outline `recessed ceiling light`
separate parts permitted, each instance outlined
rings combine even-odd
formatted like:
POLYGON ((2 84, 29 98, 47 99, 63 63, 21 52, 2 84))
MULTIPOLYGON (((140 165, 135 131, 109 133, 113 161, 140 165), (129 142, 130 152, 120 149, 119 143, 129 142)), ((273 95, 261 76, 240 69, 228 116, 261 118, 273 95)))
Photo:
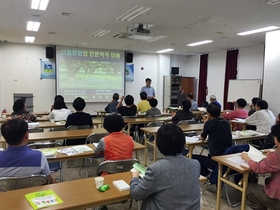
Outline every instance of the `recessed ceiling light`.
POLYGON ((115 20, 127 21, 130 21, 135 18, 144 13, 150 10, 151 8, 137 5, 131 9, 123 14, 115 20))
POLYGON ((206 40, 198 42, 188 44, 187 46, 194 46, 201 45, 213 42, 213 40, 206 40))
POLYGON ((89 42, 81 42, 81 43, 76 46, 82 47, 86 46, 89 42))
POLYGON ((213 17, 209 18, 200 22, 190 25, 184 28, 191 29, 193 29, 198 28, 203 26, 208 25, 212 23, 214 23, 224 19, 225 18, 219 17, 213 17))
POLYGON ((25 36, 25 42, 32 43, 35 41, 35 37, 33 36, 25 36))
POLYGON ((267 27, 261 28, 248 31, 239 33, 237 35, 243 36, 257 33, 269 31, 274 30, 280 28, 277 26, 269 26, 267 27))
POLYGON ((158 51, 155 53, 163 53, 173 51, 175 49, 166 49, 158 51))
POLYGON ((27 24, 27 31, 38 31, 40 27, 41 23, 39 22, 28 21, 27 24))
POLYGON ((154 37, 144 41, 148 42, 152 42, 160 40, 166 38, 167 36, 162 35, 158 35, 154 37))
POLYGON ((101 37, 105 35, 110 32, 111 32, 111 30, 107 30, 99 29, 99 30, 95 32, 92 34, 91 33, 91 37, 101 37))
POLYGON ((46 10, 47 6, 48 6, 49 0, 32 0, 31 3, 31 9, 40 10, 46 10))

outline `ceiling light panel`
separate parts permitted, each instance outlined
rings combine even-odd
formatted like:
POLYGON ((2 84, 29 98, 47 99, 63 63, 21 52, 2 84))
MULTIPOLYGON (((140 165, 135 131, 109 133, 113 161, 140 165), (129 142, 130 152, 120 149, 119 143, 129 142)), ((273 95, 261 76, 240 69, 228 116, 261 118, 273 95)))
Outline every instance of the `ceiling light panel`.
POLYGON ((92 34, 91 33, 91 37, 101 37, 111 32, 111 30, 107 30, 99 29, 99 30, 92 34))
POLYGON ((46 10, 47 6, 48 6, 49 0, 32 0, 31 3, 31 9, 40 10, 46 10))
POLYGON ((173 51, 175 49, 166 49, 158 51, 155 53, 163 53, 173 51))
POLYGON ((279 29, 279 27, 277 26, 270 26, 262 28, 261 28, 248 31, 238 33, 237 35, 243 36, 257 33, 269 31, 277 29, 279 29))
POLYGON ((223 17, 213 17, 209 18, 200 22, 190 25, 185 28, 189 29, 193 29, 201 27, 207 25, 217 22, 224 19, 223 17))
POLYGON ((41 23, 39 22, 28 21, 27 24, 27 31, 36 31, 37 32, 39 30, 41 23))
POLYGON ((160 40, 166 38, 167 36, 162 35, 158 35, 150 39, 146 40, 146 42, 152 42, 160 40))
POLYGON ((196 46, 205 44, 213 42, 213 40, 206 40, 198 42, 188 44, 187 46, 196 46))
POLYGON ((33 43, 35 41, 35 37, 33 36, 25 36, 25 42, 29 43, 33 43))
POLYGON ((89 42, 82 42, 76 46, 82 47, 86 46, 88 43, 89 42))
POLYGON ((151 8, 137 5, 131 9, 123 14, 124 15, 119 16, 116 20, 125 21, 130 21, 142 14, 150 10, 151 8))

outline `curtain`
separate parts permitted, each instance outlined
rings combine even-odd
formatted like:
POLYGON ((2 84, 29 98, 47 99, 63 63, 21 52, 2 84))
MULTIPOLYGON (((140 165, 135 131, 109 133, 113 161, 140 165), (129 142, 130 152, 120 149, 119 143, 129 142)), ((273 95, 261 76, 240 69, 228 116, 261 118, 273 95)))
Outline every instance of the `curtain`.
POLYGON ((233 49, 235 50, 231 50, 227 51, 226 64, 225 74, 224 93, 224 101, 223 105, 224 109, 234 110, 234 104, 232 103, 228 103, 227 100, 228 94, 228 90, 229 80, 232 79, 236 79, 237 73, 237 63, 239 50, 237 49, 233 49))
POLYGON ((207 78, 208 60, 208 54, 202 54, 204 55, 200 55, 200 64, 199 79, 198 96, 198 101, 197 99, 198 106, 201 106, 202 103, 206 101, 207 89, 207 78))

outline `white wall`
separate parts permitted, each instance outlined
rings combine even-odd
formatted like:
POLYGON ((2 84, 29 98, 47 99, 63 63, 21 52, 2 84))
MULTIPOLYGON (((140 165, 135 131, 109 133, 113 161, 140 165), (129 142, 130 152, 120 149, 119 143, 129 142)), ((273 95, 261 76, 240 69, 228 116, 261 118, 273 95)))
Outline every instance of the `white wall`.
MULTIPOLYGON (((46 60, 45 55, 45 47, 43 46, 7 43, 7 44, 1 46, 0 49, 1 77, 0 75, 1 83, 0 110, 7 109, 7 112, 12 112, 13 98, 13 93, 32 93, 35 97, 33 98, 34 110, 40 111, 49 110, 53 102, 53 98, 55 93, 55 80, 51 79, 40 79, 40 60, 38 59, 46 60)), ((55 60, 49 60, 53 62, 55 60)))
POLYGON ((187 72, 187 65, 188 67, 187 60, 187 56, 181 55, 170 55, 170 69, 168 73, 168 76, 171 72, 171 67, 179 67, 179 75, 185 76, 185 75, 187 72))
POLYGON ((220 52, 209 53, 208 58, 208 67, 207 80, 208 94, 206 100, 211 101, 209 99, 210 95, 214 95, 217 97, 217 101, 222 105, 222 109, 223 109, 224 83, 225 74, 226 56, 227 51, 218 51, 220 52))
POLYGON ((280 99, 279 101, 280 91, 279 85, 280 77, 280 38, 279 40, 280 34, 280 29, 279 31, 275 31, 266 33, 265 52, 264 72, 263 93, 263 99, 267 101, 269 105, 269 109, 276 115, 280 112, 280 99))

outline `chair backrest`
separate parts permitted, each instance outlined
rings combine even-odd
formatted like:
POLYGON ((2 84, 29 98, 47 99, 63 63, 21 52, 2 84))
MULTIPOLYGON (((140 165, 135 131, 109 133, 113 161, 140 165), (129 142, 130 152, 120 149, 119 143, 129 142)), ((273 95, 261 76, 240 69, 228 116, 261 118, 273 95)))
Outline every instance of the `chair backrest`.
POLYGON ((108 133, 102 133, 94 134, 95 133, 91 134, 87 137, 86 142, 95 143, 99 143, 100 139, 108 135, 108 133))
POLYGON ((147 124, 147 127, 156 127, 164 125, 166 123, 163 121, 153 121, 155 122, 151 122, 147 124))
POLYGON ((22 177, 0 177, 0 191, 7 191, 25 188, 31 187, 44 185, 49 184, 49 180, 48 179, 45 175, 41 174, 37 174, 39 175, 34 175, 22 177))
POLYGON ((73 125, 69 126, 65 129, 68 130, 73 130, 86 129, 90 129, 92 128, 88 125, 83 125, 75 126, 77 125, 73 125))
POLYGON ((29 134, 30 133, 34 133, 43 132, 44 131, 43 128, 36 127, 28 129, 29 134))
POLYGON ((54 142, 40 142, 36 143, 28 144, 27 147, 34 149, 47 148, 56 147, 60 147, 61 145, 60 143, 54 142))
POLYGON ((133 167, 134 162, 135 163, 138 163, 138 160, 136 159, 124 159, 126 160, 121 160, 105 161, 99 164, 98 169, 97 167, 96 175, 98 176, 100 172, 106 172, 112 174, 124 172, 130 171, 133 167))
POLYGON ((182 120, 178 122, 178 125, 182 125, 191 124, 196 124, 196 121, 193 119, 189 120, 182 120))
POLYGON ((51 132, 58 131, 62 131, 67 129, 64 127, 53 127, 55 128, 50 128, 49 132, 50 131, 51 132))

